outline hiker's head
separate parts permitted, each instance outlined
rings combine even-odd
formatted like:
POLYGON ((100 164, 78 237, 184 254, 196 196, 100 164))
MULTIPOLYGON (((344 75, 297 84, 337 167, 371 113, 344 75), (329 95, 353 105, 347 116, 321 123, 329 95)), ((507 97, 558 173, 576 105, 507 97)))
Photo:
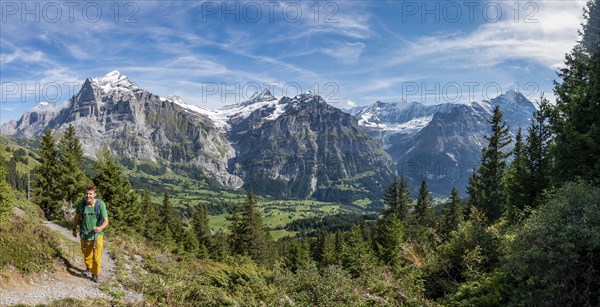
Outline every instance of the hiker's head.
POLYGON ((96 196, 96 186, 92 183, 90 183, 86 185, 85 192, 85 196, 86 202, 91 203, 93 202, 96 196))

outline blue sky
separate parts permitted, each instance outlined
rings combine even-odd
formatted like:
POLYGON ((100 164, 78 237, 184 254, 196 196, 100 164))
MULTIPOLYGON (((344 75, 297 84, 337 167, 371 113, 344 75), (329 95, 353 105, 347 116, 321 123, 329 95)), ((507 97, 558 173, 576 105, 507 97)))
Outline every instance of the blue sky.
POLYGON ((341 108, 370 104, 378 100, 391 102, 404 100, 428 103, 477 101, 492 98, 512 88, 535 100, 543 92, 553 101, 552 80, 556 79, 555 72, 577 40, 585 1, 248 1, 244 2, 186 1, 70 1, 2 1, 0 5, 0 124, 18 117, 41 101, 63 104, 76 92, 87 77, 100 76, 117 69, 142 88, 161 96, 178 95, 187 103, 209 108, 216 108, 246 100, 258 86, 268 86, 276 97, 291 96, 310 90, 321 95, 331 104, 341 108))

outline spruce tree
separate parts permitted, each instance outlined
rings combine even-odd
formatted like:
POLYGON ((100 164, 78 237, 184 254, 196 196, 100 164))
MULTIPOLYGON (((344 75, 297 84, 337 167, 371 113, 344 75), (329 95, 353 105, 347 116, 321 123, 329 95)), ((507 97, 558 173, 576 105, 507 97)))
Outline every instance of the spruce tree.
POLYGON ((145 188, 142 195, 141 211, 144 221, 144 229, 143 233, 145 237, 151 240, 155 240, 160 226, 160 218, 158 214, 156 206, 152 202, 151 195, 148 189, 145 188))
POLYGON ((399 186, 399 190, 398 195, 399 193, 398 212, 398 217, 401 222, 405 222, 409 214, 410 209, 412 205, 412 199, 408 187, 408 185, 404 176, 402 176, 400 180, 399 186))
POLYGON ((83 190, 88 179, 84 172, 83 149, 80 141, 76 134, 75 128, 70 124, 64 133, 58 144, 58 153, 60 169, 60 186, 63 197, 67 202, 72 209, 76 201, 80 199, 83 190))
POLYGON ((289 245, 283 261, 283 266, 289 270, 295 273, 298 269, 303 267, 312 260, 310 258, 309 248, 307 243, 302 241, 292 241, 289 245))
POLYGON ((384 263, 394 265, 400 261, 401 249, 404 242, 404 226, 402 222, 396 214, 392 213, 380 227, 379 230, 379 239, 376 244, 378 256, 384 263))
POLYGON ((39 165, 34 169, 33 184, 33 201, 40 206, 46 218, 51 219, 61 218, 61 212, 62 198, 60 181, 56 178, 60 178, 60 174, 58 157, 58 153, 54 139, 51 131, 47 129, 42 137, 40 148, 38 152, 39 160, 39 165))
POLYGON ((358 225, 354 225, 349 233, 347 238, 342 245, 340 256, 341 263, 345 269, 346 269, 355 277, 364 276, 369 274, 377 264, 377 260, 374 255, 372 249, 369 244, 365 242, 361 229, 358 225))
MULTIPOLYGON (((185 251, 186 252, 195 256, 196 257, 201 258, 205 258, 205 254, 201 255, 200 253, 201 249, 200 244, 197 237, 194 229, 192 228, 187 228, 189 229, 184 229, 184 233, 182 241, 182 244, 185 251)), ((203 253, 207 252, 204 248, 203 253)))
POLYGON ((459 194, 458 190, 453 186, 451 193, 449 201, 444 205, 443 214, 444 219, 443 222, 443 230, 442 232, 446 238, 449 237, 450 232, 456 229, 463 218, 462 207, 462 201, 459 194))
POLYGON ((600 179, 600 116, 600 55, 600 0, 588 1, 584 16, 585 21, 583 24, 582 39, 565 58, 565 67, 559 70, 560 82, 555 81, 556 104, 552 109, 550 120, 555 137, 552 151, 555 162, 554 176, 557 182, 571 181, 580 178, 589 180, 600 179))
POLYGON ((338 253, 336 250, 335 241, 335 237, 333 234, 326 232, 322 232, 318 234, 317 239, 314 244, 313 251, 313 258, 317 261, 319 265, 323 267, 336 264, 338 259, 338 253))
POLYGON ((531 205, 529 194, 530 186, 530 177, 527 163, 527 159, 523 142, 522 137, 521 129, 519 128, 515 141, 515 145, 513 149, 513 160, 508 170, 506 178, 507 196, 506 212, 509 221, 516 222, 519 218, 520 214, 524 211, 525 207, 531 205))
POLYGON ((122 168, 113 158, 109 150, 105 147, 100 153, 97 160, 92 167, 95 175, 93 179, 98 191, 99 196, 106 204, 109 213, 111 225, 111 229, 118 231, 129 233, 138 233, 143 234, 140 226, 143 225, 144 219, 141 213, 140 203, 138 194, 133 190, 129 181, 124 175, 122 168))
POLYGON ((393 181, 390 185, 385 192, 383 200, 384 204, 386 208, 383 213, 384 217, 388 216, 392 214, 397 214, 399 210, 400 194, 400 184, 397 177, 394 177, 393 181))
POLYGON ((209 224, 208 213, 204 202, 200 202, 197 207, 197 210, 194 214, 192 223, 194 231, 200 245, 203 245, 208 248, 210 236, 211 234, 209 224))
POLYGON ((256 207, 258 201, 251 190, 249 190, 245 201, 241 208, 240 217, 235 228, 232 228, 232 237, 233 241, 232 248, 236 253, 249 256, 258 263, 263 264, 267 264, 271 259, 272 239, 263 223, 261 214, 256 207))
POLYGON ((383 201, 387 208, 383 213, 384 217, 388 216, 392 213, 395 213, 398 218, 403 221, 407 218, 412 201, 405 178, 402 176, 399 182, 396 176, 392 183, 388 188, 385 193, 383 201))
POLYGON ((553 136, 549 124, 549 113, 551 107, 548 100, 542 96, 538 105, 538 110, 534 111, 531 125, 528 129, 527 141, 525 147, 526 162, 529 179, 526 186, 528 191, 528 203, 534 207, 538 207, 543 201, 542 196, 545 190, 551 186, 551 174, 550 176, 551 164, 549 149, 553 136))
POLYGON ((499 218, 503 213, 505 208, 506 196, 505 190, 503 186, 503 178, 506 171, 506 159, 510 154, 503 151, 505 147, 509 145, 511 141, 508 128, 502 118, 502 113, 497 105, 493 111, 492 117, 489 121, 491 128, 491 135, 485 137, 489 144, 482 151, 482 162, 479 168, 470 179, 468 190, 470 198, 470 203, 484 213, 489 222, 493 222, 499 218))
POLYGON ((171 216, 173 215, 171 206, 170 201, 169 193, 165 191, 163 197, 162 205, 159 211, 160 221, 156 238, 156 242, 163 246, 172 245, 173 241, 173 236, 171 228, 169 224, 172 218, 171 216))
MULTIPOLYGON (((0 151, 0 222, 7 218, 11 211, 14 205, 14 196, 12 191, 9 185, 6 181, 6 171, 4 167, 4 154, 0 151)), ((0 150, 4 150, 1 147, 0 150)))
POLYGON ((429 193, 426 180, 423 180, 421 184, 417 201, 415 208, 415 219, 418 225, 429 227, 433 227, 435 222, 434 219, 432 206, 433 202, 432 196, 429 193))

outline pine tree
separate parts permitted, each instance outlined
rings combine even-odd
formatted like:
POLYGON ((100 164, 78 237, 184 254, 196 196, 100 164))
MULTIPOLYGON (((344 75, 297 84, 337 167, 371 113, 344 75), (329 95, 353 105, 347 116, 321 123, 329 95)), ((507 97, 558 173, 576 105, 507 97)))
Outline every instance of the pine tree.
POLYGON ((379 239, 376 245, 379 259, 383 261, 384 263, 394 265, 400 261, 401 249, 404 242, 404 226, 402 222, 395 213, 392 213, 380 227, 379 230, 379 239))
POLYGON ((198 205, 197 210, 194 214, 192 223, 194 231, 200 245, 205 246, 203 247, 208 248, 210 236, 211 234, 209 226, 208 212, 207 211, 206 206, 202 201, 198 205))
POLYGON ((157 236, 158 231, 160 224, 160 218, 158 214, 156 206, 152 202, 151 195, 148 189, 145 188, 142 195, 141 212, 144 219, 144 229, 143 233, 145 237, 151 240, 155 240, 157 236))
POLYGON ((405 221, 409 213, 409 211, 412 201, 405 178, 401 177, 399 182, 396 176, 393 181, 386 191, 383 201, 387 208, 383 213, 384 217, 387 216, 394 212, 401 221, 405 221))
POLYGON ((433 227, 435 222, 434 220, 432 208, 433 199, 428 190, 427 184, 426 180, 423 180, 420 188, 414 213, 417 224, 427 227, 433 227))
POLYGON ((384 217, 389 216, 392 214, 397 214, 399 211, 400 203, 399 205, 400 199, 400 184, 397 177, 394 177, 393 181, 386 191, 384 195, 383 201, 386 208, 383 213, 384 217))
POLYGON ((307 242, 299 241, 301 242, 296 241, 292 241, 289 245, 288 249, 283 262, 284 267, 295 273, 298 269, 304 266, 311 260, 309 254, 309 248, 307 242))
POLYGON ((0 206, 0 222, 7 218, 11 211, 14 205, 14 196, 12 191, 10 187, 6 181, 6 171, 4 167, 4 157, 1 151, 3 151, 3 148, 0 148, 0 206))
POLYGON ((349 233, 347 238, 343 244, 342 244, 340 256, 341 264, 355 277, 357 277, 369 274, 377 264, 377 262, 372 250, 368 243, 365 242, 360 227, 356 225, 354 225, 349 233))
POLYGON ((247 194, 246 200, 242 206, 239 219, 235 222, 235 226, 232 220, 232 250, 239 254, 245 254, 249 256, 258 263, 262 264, 266 264, 271 260, 272 240, 266 228, 263 223, 261 214, 256 207, 258 201, 250 189, 247 194))
MULTIPOLYGON (((190 229, 184 229, 184 233, 182 242, 183 248, 186 252, 195 256, 196 257, 200 258, 204 258, 206 256, 200 254, 201 247, 197 237, 194 229, 192 228, 188 228, 190 229)), ((205 253, 207 249, 204 249, 203 253, 205 253)))
POLYGON ((444 205, 443 214, 444 217, 443 226, 444 224, 442 233, 444 234, 446 238, 449 237, 450 232, 456 229, 463 218, 462 207, 462 201, 459 194, 458 190, 453 186, 451 193, 449 201, 444 205))
POLYGON ((491 135, 485 137, 488 142, 487 147, 482 150, 482 164, 469 180, 469 185, 468 190, 471 204, 482 211, 487 218, 489 222, 495 221, 503 214, 506 200, 506 194, 503 185, 503 179, 506 168, 506 159, 510 154, 503 152, 504 148, 509 145, 511 141, 508 128, 502 118, 502 113, 498 105, 494 109, 492 117, 489 121, 491 128, 491 135))
POLYGON ((528 129, 528 134, 525 149, 526 161, 529 178, 526 186, 528 191, 528 204, 536 207, 543 202, 542 196, 545 190, 549 188, 551 184, 551 174, 550 176, 551 164, 549 150, 553 135, 549 125, 549 118, 550 106, 549 101, 542 96, 538 105, 538 110, 534 111, 531 125, 528 129))
POLYGON ((337 258, 338 253, 335 246, 335 236, 332 234, 327 232, 323 232, 318 235, 313 248, 313 257, 319 264, 319 265, 324 267, 326 266, 333 265, 337 263, 337 258))
POLYGON ((565 67, 558 72, 561 82, 555 82, 556 105, 552 109, 550 120, 552 129, 555 134, 554 145, 552 151, 555 162, 554 174, 557 182, 571 181, 580 178, 591 181, 600 177, 600 114, 600 53, 600 0, 588 1, 584 16, 585 21, 583 25, 582 39, 565 58, 565 67))
POLYGON ((58 154, 53 136, 51 131, 47 129, 42 137, 40 147, 38 154, 40 163, 34 171, 33 182, 33 199, 42 209, 47 219, 61 218, 61 210, 62 199, 60 182, 56 179, 60 177, 58 154))
POLYGON ((409 214, 409 211, 412 205, 412 200, 405 177, 402 176, 400 180, 399 189, 399 196, 400 198, 398 204, 398 217, 401 222, 405 222, 409 214))
POLYGON ((173 236, 171 228, 169 224, 173 214, 170 202, 169 193, 165 192, 163 196, 163 200, 162 205, 159 211, 160 221, 156 238, 156 242, 163 246, 173 245, 173 236))
POLYGON ((129 181, 124 175, 122 168, 112 157, 110 151, 105 147, 100 153, 97 160, 92 167, 95 174, 93 180, 97 188, 100 199, 105 202, 110 215, 111 229, 118 231, 129 233, 139 233, 143 234, 140 226, 143 225, 144 219, 141 213, 141 208, 138 194, 133 190, 129 181))
POLYGON ((515 222, 520 218, 518 218, 525 208, 527 206, 531 205, 529 194, 530 175, 528 171, 527 159, 522 139, 522 133, 520 127, 515 140, 515 145, 513 149, 513 156, 514 158, 508 170, 506 178, 507 196, 506 212, 509 221, 515 222))
POLYGON ((210 258, 219 261, 225 259, 226 256, 230 255, 230 246, 228 242, 228 237, 222 230, 218 230, 214 235, 210 237, 209 244, 210 248, 207 247, 210 258))
POLYGON ((72 209, 75 203, 80 197, 83 190, 88 179, 84 172, 83 150, 79 139, 76 135, 75 128, 70 124, 64 133, 58 144, 58 153, 60 169, 60 186, 63 197, 67 202, 72 209))

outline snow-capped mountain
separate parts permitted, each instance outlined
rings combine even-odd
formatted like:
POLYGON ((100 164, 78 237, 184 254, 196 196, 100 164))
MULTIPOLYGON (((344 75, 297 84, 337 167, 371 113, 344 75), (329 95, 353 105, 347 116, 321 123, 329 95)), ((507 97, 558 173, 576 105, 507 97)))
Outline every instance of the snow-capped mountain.
POLYGON ((291 98, 283 97, 278 100, 266 89, 262 89, 245 102, 215 110, 210 110, 185 103, 181 98, 174 96, 160 97, 140 88, 119 72, 114 71, 102 77, 86 79, 82 87, 65 108, 47 113, 48 106, 42 104, 24 115, 20 120, 3 125, 0 129, 4 134, 19 137, 40 136, 47 128, 57 131, 63 130, 70 125, 74 126, 88 156, 94 157, 98 149, 106 145, 119 157, 141 162, 150 160, 167 166, 172 170, 228 188, 251 187, 258 193, 286 197, 313 197, 317 199, 350 203, 357 199, 366 198, 379 199, 381 192, 394 173, 393 163, 386 153, 378 149, 376 142, 361 130, 355 118, 325 103, 321 97, 308 93, 291 98))
POLYGON ((488 144, 484 136, 490 133, 488 121, 495 106, 499 105, 503 113, 503 118, 515 136, 519 127, 524 128, 528 126, 535 106, 520 93, 512 90, 493 99, 467 104, 441 104, 430 106, 425 106, 419 103, 387 103, 377 102, 372 105, 351 110, 359 119, 359 123, 370 135, 379 139, 381 145, 390 155, 396 164, 398 174, 407 177, 410 181, 414 192, 422 179, 427 179, 429 188, 434 194, 447 195, 453 186, 464 192, 472 170, 478 167, 481 159, 481 149, 488 144))

